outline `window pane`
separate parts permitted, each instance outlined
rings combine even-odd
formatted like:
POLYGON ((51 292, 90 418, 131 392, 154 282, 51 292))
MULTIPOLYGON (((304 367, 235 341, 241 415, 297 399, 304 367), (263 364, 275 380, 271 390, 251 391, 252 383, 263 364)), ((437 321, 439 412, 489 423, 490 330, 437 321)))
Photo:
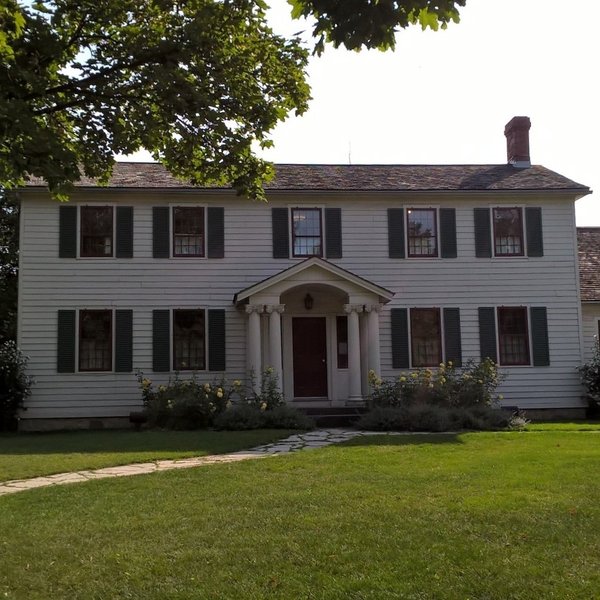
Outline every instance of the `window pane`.
POLYGON ((527 309, 523 307, 515 308, 498 308, 498 322, 499 338, 500 364, 505 365, 525 365, 530 364, 529 355, 528 327, 527 322, 527 309))
POLYGON ((205 370, 205 314, 203 310, 175 310, 173 313, 173 334, 174 370, 205 370))
POLYGON ((173 212, 173 252, 174 256, 204 256, 204 207, 174 207, 173 212))
POLYGON ((112 371, 112 310, 85 310, 80 312, 79 359, 79 371, 112 371))
POLYGON ((322 256, 322 251, 321 213, 320 209, 292 209, 293 256, 322 256))
POLYGON ((336 318, 337 340, 337 367, 340 369, 344 369, 348 368, 348 338, 347 317, 343 316, 339 316, 336 318))
POLYGON ((408 252, 409 256, 437 256, 437 236, 436 209, 408 209, 408 252))
POLYGON ((412 363, 413 367, 436 366, 442 361, 441 340, 440 311, 436 308, 425 308, 423 309, 411 309, 410 313, 411 321, 411 333, 412 363))
POLYGON ((83 206, 80 208, 81 226, 81 234, 80 255, 84 257, 109 257, 113 255, 113 207, 109 206, 98 207, 94 206, 83 206))
POLYGON ((522 215, 521 208, 494 208, 494 223, 495 255, 523 255, 522 215))

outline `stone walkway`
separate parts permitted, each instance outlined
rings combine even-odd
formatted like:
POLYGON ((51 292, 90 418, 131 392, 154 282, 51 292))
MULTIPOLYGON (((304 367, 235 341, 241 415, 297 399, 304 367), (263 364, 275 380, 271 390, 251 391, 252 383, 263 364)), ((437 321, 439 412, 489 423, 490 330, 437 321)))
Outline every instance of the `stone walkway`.
POLYGON ((30 489, 75 483, 98 479, 130 476, 177 469, 189 468, 221 463, 227 463, 278 455, 306 449, 317 448, 346 441, 355 437, 365 435, 372 435, 376 433, 342 429, 322 429, 305 433, 295 434, 279 441, 250 449, 226 454, 170 460, 160 460, 150 463, 140 463, 58 474, 28 479, 0 482, 0 496, 30 489))

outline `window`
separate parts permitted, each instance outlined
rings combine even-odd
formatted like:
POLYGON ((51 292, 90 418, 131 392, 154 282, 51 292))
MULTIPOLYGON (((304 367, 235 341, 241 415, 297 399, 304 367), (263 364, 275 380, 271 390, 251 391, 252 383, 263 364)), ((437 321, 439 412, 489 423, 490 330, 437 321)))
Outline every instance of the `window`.
POLYGON ((80 206, 80 257, 113 257, 113 206, 80 206))
POLYGON ((493 208, 494 234, 494 250, 496 256, 524 256, 522 208, 512 207, 510 208, 493 208))
POLYGON ((79 371, 112 371, 112 310, 82 310, 79 314, 79 371))
POLYGON ((407 209, 408 249, 408 257, 437 257, 438 253, 437 244, 437 209, 407 209))
POLYGON ((337 316, 336 320, 337 342, 337 369, 348 369, 348 322, 346 316, 337 316))
POLYGON ((297 257, 322 256, 322 227, 321 210, 317 208, 307 209, 295 208, 291 210, 292 218, 292 238, 293 256, 297 257))
POLYGON ((173 366, 174 370, 205 370, 205 314, 204 310, 173 310, 173 366))
POLYGON ((411 336, 412 360, 412 366, 417 367, 438 366, 442 360, 441 325, 440 312, 439 308, 412 308, 410 312, 411 336))
POLYGON ((527 308, 523 307, 498 307, 499 355, 501 365, 530 365, 528 327, 527 308))
POLYGON ((178 257, 204 257, 204 207, 173 207, 173 256, 178 257))

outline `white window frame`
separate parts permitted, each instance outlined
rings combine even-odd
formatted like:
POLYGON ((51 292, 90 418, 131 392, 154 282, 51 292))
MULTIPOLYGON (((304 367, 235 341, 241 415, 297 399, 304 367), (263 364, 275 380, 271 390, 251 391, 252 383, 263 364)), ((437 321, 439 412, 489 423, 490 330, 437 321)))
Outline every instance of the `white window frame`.
POLYGON ((300 261, 315 257, 325 259, 326 253, 325 220, 325 205, 288 204, 288 229, 289 251, 289 258, 295 260, 300 260, 300 261), (294 238, 292 221, 294 208, 295 209, 305 210, 316 209, 320 210, 321 232, 321 237, 322 251, 320 256, 316 255, 312 255, 294 256, 293 239, 294 238))
POLYGON ((445 346, 445 334, 444 309, 448 306, 434 306, 429 305, 425 306, 414 306, 408 307, 408 339, 409 361, 410 369, 426 369, 439 368, 439 364, 430 366, 414 366, 413 361, 413 357, 412 322, 411 314, 413 309, 435 309, 439 310, 440 318, 440 328, 441 362, 445 363, 446 359, 445 346))
MULTIPOLYGON (((495 312, 496 347, 497 366, 505 369, 520 368, 529 368, 533 367, 533 353, 531 322, 531 313, 529 304, 503 304, 494 306, 495 312), (500 362, 500 343, 499 320, 498 309, 502 309, 504 308, 512 309, 515 308, 522 308, 526 309, 528 340, 528 348, 529 360, 528 364, 516 365, 505 365, 500 362)), ((519 259, 523 257, 515 257, 519 259)))
POLYGON ((505 204, 490 204, 489 207, 490 232, 492 256, 493 259, 522 260, 528 259, 527 248, 526 225, 526 217, 525 213, 526 205, 511 203, 505 204), (494 218, 494 208, 502 209, 517 208, 521 209, 523 253, 522 255, 512 255, 496 254, 496 252, 494 218))
POLYGON ((116 259, 116 223, 117 203, 113 202, 84 202, 77 204, 77 225, 76 229, 77 243, 77 254, 76 252, 77 259, 86 260, 112 260, 116 259), (112 252, 111 256, 98 256, 90 257, 81 255, 81 207, 111 207, 113 212, 112 245, 112 252))
POLYGON ((208 228, 207 217, 208 213, 207 209, 208 205, 201 203, 188 203, 174 202, 169 204, 169 258, 176 260, 207 260, 207 238, 208 228), (195 256, 191 255, 187 256, 176 256, 174 253, 174 208, 202 208, 204 212, 203 219, 204 226, 203 239, 203 256, 195 256))
POLYGON ((107 374, 115 374, 115 354, 116 332, 116 316, 114 307, 94 307, 87 306, 85 307, 75 309, 76 313, 75 351, 75 373, 100 375, 107 374), (82 311, 111 311, 111 370, 80 370, 80 356, 79 352, 80 348, 80 334, 81 330, 80 315, 82 311))
POLYGON ((404 213, 405 255, 406 259, 418 261, 420 260, 429 261, 439 259, 441 258, 440 220, 440 205, 415 205, 411 204, 403 207, 405 215, 404 213), (409 256, 409 226, 408 211, 410 210, 435 210, 436 232, 436 256, 409 256))
POLYGON ((188 306, 178 306, 170 308, 170 336, 169 343, 170 365, 170 372, 175 372, 192 373, 196 372, 200 373, 204 373, 208 372, 209 358, 208 329, 208 307, 188 306), (179 370, 175 369, 174 358, 174 312, 179 310, 194 311, 204 311, 204 338, 205 362, 204 369, 185 369, 179 370))

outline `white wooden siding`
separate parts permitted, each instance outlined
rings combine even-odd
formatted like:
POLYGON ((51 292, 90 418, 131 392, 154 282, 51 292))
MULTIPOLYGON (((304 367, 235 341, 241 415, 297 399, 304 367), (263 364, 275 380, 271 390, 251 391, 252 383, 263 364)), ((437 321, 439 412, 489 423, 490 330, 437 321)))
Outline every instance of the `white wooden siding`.
MULTIPOLYGON (((574 252, 574 209, 572 200, 547 196, 504 197, 447 195, 428 199, 420 195, 274 195, 269 204, 253 203, 227 193, 196 194, 115 192, 79 192, 71 202, 113 202, 134 207, 134 259, 58 259, 58 203, 39 192, 23 192, 20 270, 20 346, 30 358, 29 369, 36 381, 23 418, 123 416, 142 406, 135 373, 104 373, 56 374, 56 339, 58 309, 113 308, 133 309, 133 365, 159 384, 168 380, 168 374, 152 374, 152 309, 192 307, 226 308, 227 379, 244 378, 246 366, 246 316, 231 304, 235 293, 292 265, 300 259, 272 259, 271 207, 298 204, 342 207, 343 258, 331 261, 396 293, 381 315, 381 352, 383 377, 401 373, 391 367, 390 307, 460 306, 463 359, 479 359, 478 306, 518 305, 547 306, 551 365, 547 367, 517 367, 502 369, 508 376, 502 387, 506 405, 535 408, 559 408, 583 406, 577 371, 581 354, 576 259, 574 252), (225 207, 225 259, 152 259, 152 205, 199 203, 225 207), (387 207, 426 205, 456 207, 458 259, 388 259, 387 207), (475 259, 473 208, 503 205, 543 206, 544 257, 475 259)), ((207 381, 219 374, 206 373, 207 381)))
POLYGON ((598 324, 600 320, 600 303, 583 303, 582 308, 582 319, 584 360, 587 362, 592 358, 594 348, 598 335, 598 324))

